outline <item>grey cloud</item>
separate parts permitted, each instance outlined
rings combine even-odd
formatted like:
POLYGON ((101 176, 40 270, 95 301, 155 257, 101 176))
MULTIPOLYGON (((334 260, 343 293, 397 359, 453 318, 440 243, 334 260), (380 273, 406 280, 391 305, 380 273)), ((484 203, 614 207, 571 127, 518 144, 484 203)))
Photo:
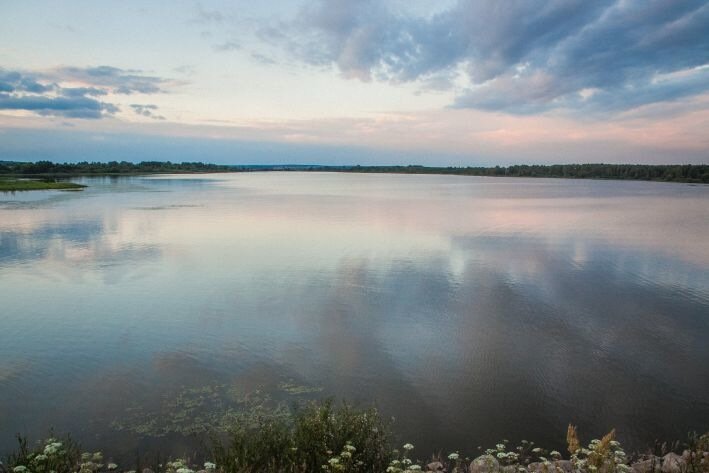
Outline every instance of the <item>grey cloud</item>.
POLYGON ((155 76, 145 75, 141 70, 126 70, 105 65, 103 66, 82 68, 78 67, 64 67, 56 68, 47 75, 59 81, 73 80, 81 82, 89 86, 109 89, 110 92, 118 94, 131 94, 135 93, 150 94, 164 92, 163 87, 168 80, 155 76))
POLYGON ((226 41, 226 42, 219 44, 218 44, 213 47, 215 51, 222 52, 232 51, 241 49, 241 45, 238 42, 234 41, 226 41))
POLYGON ((195 67, 191 65, 184 65, 176 67, 172 70, 174 71, 181 74, 190 75, 194 74, 196 71, 195 67))
POLYGON ((42 84, 38 82, 38 77, 27 74, 22 74, 16 71, 6 71, 0 68, 0 92, 19 92, 42 93, 53 89, 57 86, 54 84, 42 84))
MULTIPOLYGON (((69 118, 96 119, 116 114, 121 110, 114 104, 101 101, 96 98, 112 94, 154 93, 163 92, 162 86, 167 81, 161 78, 144 75, 140 71, 124 70, 108 66, 86 68, 70 67, 57 68, 49 71, 16 71, 0 69, 0 110, 24 110, 47 116, 59 116, 69 118), (65 87, 61 85, 66 82, 79 82, 86 85, 79 87, 65 87)), ((165 118, 153 114, 152 118, 161 119, 165 118)))
POLYGON ((372 0, 322 0, 304 8, 294 21, 261 29, 260 35, 287 48, 296 56, 313 65, 336 65, 345 77, 367 80, 412 81, 454 88, 453 78, 460 78, 472 85, 459 91, 454 106, 499 110, 516 113, 530 113, 557 108, 576 107, 603 112, 611 112, 702 93, 709 90, 703 71, 690 71, 709 62, 709 4, 704 0, 601 0, 590 2, 583 0, 521 0, 506 2, 491 0, 462 0, 446 11, 427 17, 417 17, 387 9, 383 3, 372 0), (679 77, 657 78, 684 70, 693 78, 679 77))
POLYGON ((42 115, 50 115, 61 116, 69 118, 101 118, 103 112, 110 114, 116 113, 119 109, 111 104, 105 104, 88 97, 50 97, 37 95, 14 96, 7 94, 0 94, 0 110, 23 110, 32 111, 42 115))
POLYGON ((257 62, 263 65, 272 65, 276 64, 276 61, 269 57, 260 53, 254 52, 251 53, 251 58, 257 62))
POLYGON ((151 104, 130 104, 131 108, 133 109, 135 113, 139 115, 157 120, 165 120, 165 117, 161 115, 155 113, 158 109, 157 105, 151 104))
POLYGON ((222 23, 225 19, 225 15, 221 11, 217 10, 208 10, 204 8, 201 4, 198 4, 195 19, 194 17, 193 22, 200 23, 222 23))
POLYGON ((87 95, 92 96, 98 96, 107 95, 107 91, 98 88, 92 87, 86 87, 66 88, 66 87, 61 89, 62 95, 69 97, 74 97, 87 95))

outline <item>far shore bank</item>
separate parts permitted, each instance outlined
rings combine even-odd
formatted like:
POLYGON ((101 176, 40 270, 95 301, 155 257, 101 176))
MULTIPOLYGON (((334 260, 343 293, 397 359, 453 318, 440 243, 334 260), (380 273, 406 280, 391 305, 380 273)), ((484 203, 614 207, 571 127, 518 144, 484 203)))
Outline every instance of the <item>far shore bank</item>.
POLYGON ((97 176, 131 176, 165 174, 251 172, 285 171, 302 172, 334 172, 357 173, 398 174, 424 174, 492 177, 516 177, 647 181, 693 183, 709 183, 709 164, 660 165, 622 164, 603 164, 518 165, 487 167, 440 167, 413 165, 379 166, 345 165, 222 165, 193 162, 174 163, 170 162, 147 162, 133 163, 124 161, 103 163, 94 162, 64 163, 54 163, 49 161, 29 162, 0 161, 0 178, 9 177, 63 178, 97 176))
POLYGON ((87 186, 77 183, 62 181, 58 181, 51 179, 5 178, 0 177, 0 192, 13 192, 39 190, 69 190, 76 191, 81 190, 87 186))

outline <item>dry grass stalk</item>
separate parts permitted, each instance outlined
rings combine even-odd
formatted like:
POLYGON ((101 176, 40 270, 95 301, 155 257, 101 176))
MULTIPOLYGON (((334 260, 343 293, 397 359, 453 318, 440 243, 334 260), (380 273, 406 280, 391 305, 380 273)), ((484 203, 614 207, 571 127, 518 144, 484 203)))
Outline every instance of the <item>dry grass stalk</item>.
POLYGON ((598 453, 605 456, 610 450, 610 445, 611 441, 615 440, 616 431, 613 429, 602 438, 597 450, 598 453))
POLYGON ((567 431, 567 438, 566 438, 568 446, 568 450, 571 455, 575 454, 580 448, 580 443, 577 434, 576 427, 570 424, 569 423, 567 431))

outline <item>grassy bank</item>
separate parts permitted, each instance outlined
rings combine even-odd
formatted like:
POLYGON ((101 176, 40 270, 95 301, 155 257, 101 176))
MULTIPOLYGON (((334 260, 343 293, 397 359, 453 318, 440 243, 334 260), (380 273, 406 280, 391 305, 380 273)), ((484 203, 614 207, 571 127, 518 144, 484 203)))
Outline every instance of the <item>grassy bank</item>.
POLYGON ((336 405, 331 402, 313 402, 294 411, 288 416, 250 418, 250 422, 235 422, 227 436, 212 434, 199 458, 184 458, 152 464, 117 465, 103 452, 82 452, 78 445, 69 439, 52 438, 34 445, 21 438, 17 449, 0 466, 1 473, 98 473, 102 472, 151 473, 293 473, 326 472, 358 473, 371 472, 406 473, 419 471, 469 473, 709 473, 709 435, 690 435, 684 443, 663 444, 640 454, 626 454, 612 431, 600 439, 591 440, 587 445, 582 442, 574 427, 569 426, 566 436, 568 447, 566 452, 550 451, 525 440, 515 447, 505 440, 489 449, 470 452, 451 452, 419 456, 411 444, 393 446, 389 425, 375 409, 356 409, 344 404, 336 405))
POLYGON ((49 161, 27 162, 0 161, 0 176, 55 176, 130 175, 172 173, 254 172, 265 171, 334 172, 407 174, 433 174, 496 177, 527 177, 552 178, 632 180, 696 183, 709 183, 709 164, 683 165, 608 164, 602 163, 543 165, 518 165, 487 167, 481 166, 449 167, 410 165, 382 165, 372 166, 350 165, 220 165, 197 162, 185 162, 179 163, 152 161, 133 163, 124 161, 100 162, 54 163, 49 161))
POLYGON ((0 178, 0 192, 30 191, 31 190, 80 190, 87 186, 71 182, 51 180, 51 179, 44 180, 26 179, 0 178))

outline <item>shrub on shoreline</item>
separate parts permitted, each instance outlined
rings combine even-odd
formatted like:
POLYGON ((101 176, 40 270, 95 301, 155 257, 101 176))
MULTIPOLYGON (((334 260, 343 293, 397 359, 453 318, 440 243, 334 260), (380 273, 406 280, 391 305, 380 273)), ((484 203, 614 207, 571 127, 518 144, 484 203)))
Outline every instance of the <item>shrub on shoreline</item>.
MULTIPOLYGON (((692 433, 685 444, 662 445, 649 454, 627 456, 613 430, 601 439, 591 440, 585 448, 574 427, 570 425, 567 432, 568 460, 558 451, 549 451, 524 440, 515 448, 505 440, 472 459, 456 452, 422 461, 413 454, 414 446, 408 443, 393 450, 389 425, 375 409, 356 409, 349 405, 326 402, 313 402, 293 411, 289 416, 257 417, 254 423, 237 422, 226 437, 213 436, 207 453, 212 460, 197 466, 185 459, 177 459, 142 470, 142 473, 307 473, 313 472, 342 473, 362 473, 366 472, 407 473, 422 471, 457 473, 709 473, 709 433, 700 436, 692 433)), ((30 448, 25 438, 19 437, 19 447, 0 466, 0 473, 99 473, 121 471, 128 473, 137 473, 105 460, 101 452, 81 452, 79 446, 69 438, 57 439, 52 437, 30 448)))

